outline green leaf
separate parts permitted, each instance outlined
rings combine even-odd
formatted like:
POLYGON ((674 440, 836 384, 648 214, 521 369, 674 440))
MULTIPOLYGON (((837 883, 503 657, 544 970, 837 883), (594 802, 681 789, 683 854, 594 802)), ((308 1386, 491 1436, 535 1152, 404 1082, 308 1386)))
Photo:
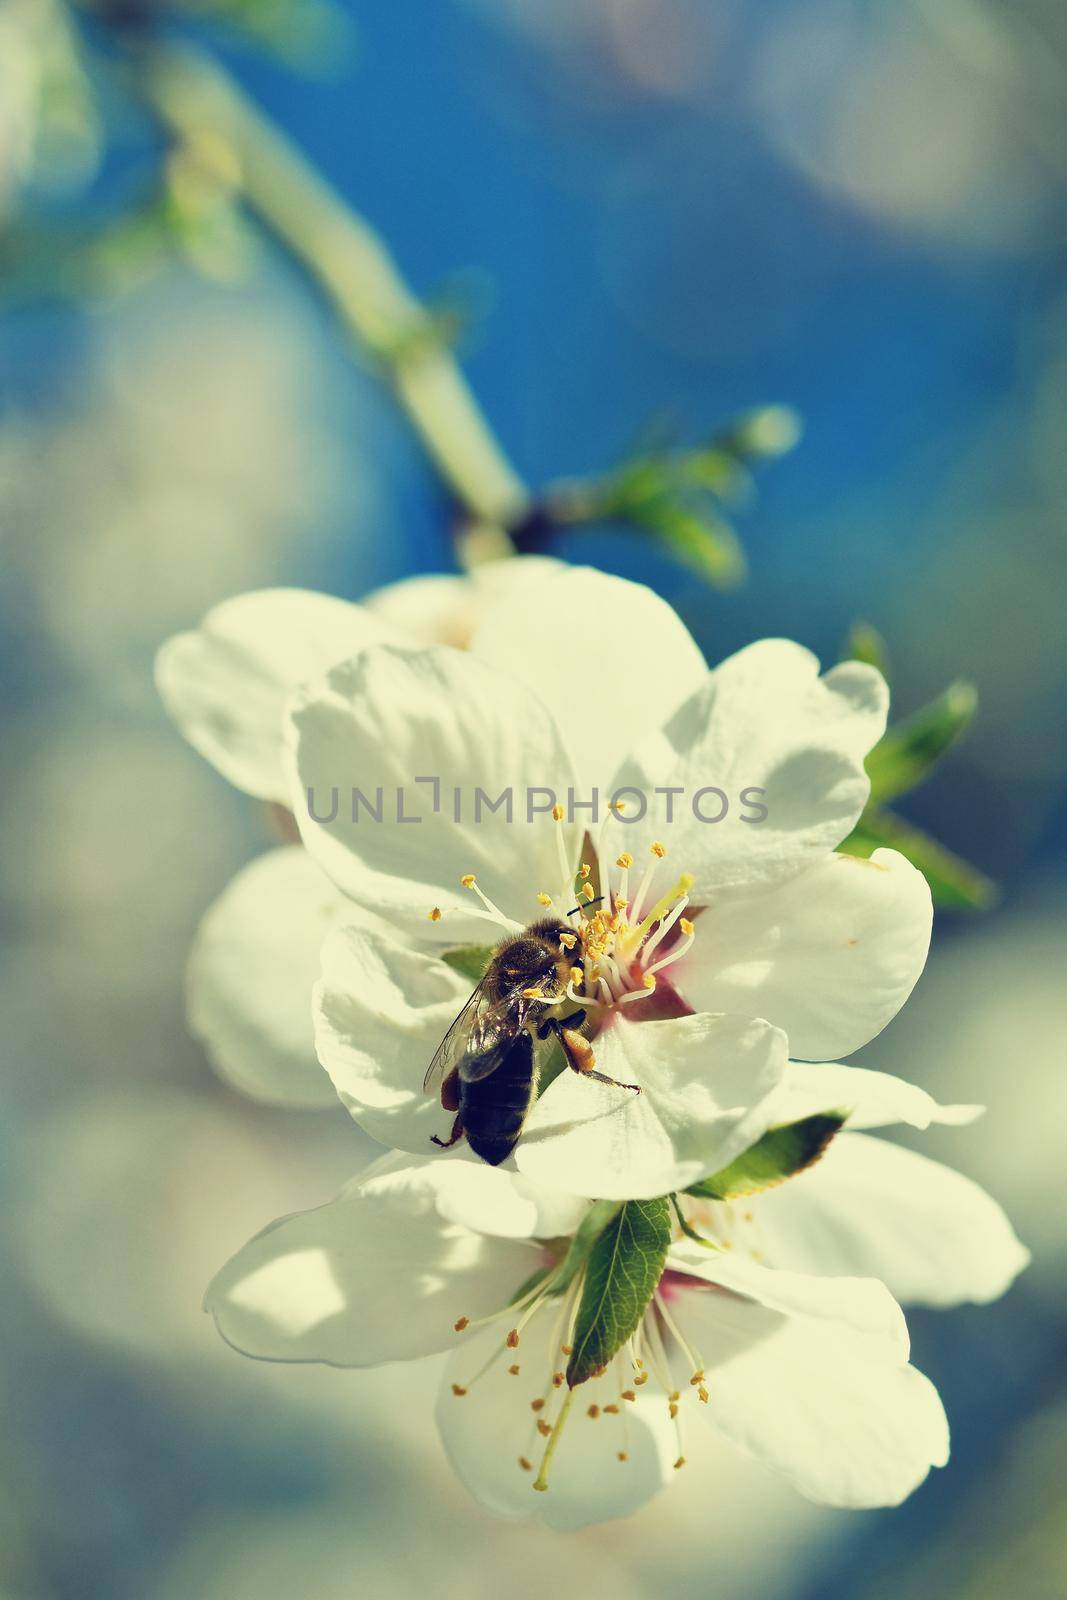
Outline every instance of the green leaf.
POLYGON ((842 655, 842 660, 854 660, 875 667, 888 682, 889 676, 888 651, 884 640, 880 633, 869 623, 859 620, 854 623, 849 632, 842 655))
POLYGON ((715 585, 723 587, 739 582, 745 576, 745 559, 725 508, 749 498, 753 485, 751 466, 791 449, 800 435, 799 419, 787 406, 769 406, 745 413, 713 438, 692 448, 643 448, 601 476, 557 481, 546 490, 534 516, 510 532, 520 552, 544 548, 552 529, 605 523, 624 525, 646 536, 715 585))
POLYGON ((735 534, 725 519, 708 508, 695 508, 681 498, 664 497, 646 503, 631 511, 626 520, 645 530, 676 557, 716 585, 727 586, 739 583, 745 574, 745 560, 735 534))
POLYGON ((571 1389, 599 1373, 637 1329, 662 1275, 671 1238, 670 1207, 665 1198, 624 1202, 596 1240, 589 1255, 566 1374, 571 1389))
POLYGON ((972 684, 960 681, 951 685, 939 696, 916 714, 889 730, 866 758, 866 768, 871 781, 871 800, 876 803, 892 799, 913 789, 969 726, 977 707, 977 694, 972 684))
POLYGON ((847 1110, 831 1110, 773 1128, 733 1162, 717 1173, 689 1187, 686 1192, 699 1197, 722 1201, 754 1195, 777 1185, 810 1166, 820 1158, 849 1115, 847 1110))
POLYGON ((839 848, 846 853, 867 858, 877 849, 885 847, 897 850, 925 875, 936 905, 945 909, 983 910, 995 903, 997 896, 996 885, 975 868, 937 842, 919 828, 888 811, 872 807, 865 811, 853 832, 839 848))
POLYGON ((451 968, 475 983, 479 982, 485 973, 493 954, 493 946, 467 945, 444 951, 442 958, 451 968))

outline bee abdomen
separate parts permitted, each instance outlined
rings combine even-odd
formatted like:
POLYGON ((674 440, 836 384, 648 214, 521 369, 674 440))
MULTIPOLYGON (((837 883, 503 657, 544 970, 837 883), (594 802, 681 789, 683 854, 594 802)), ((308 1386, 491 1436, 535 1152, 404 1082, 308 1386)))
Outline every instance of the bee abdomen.
POLYGON ((490 1136, 477 1134, 467 1126, 465 1130, 468 1144, 477 1156, 488 1164, 496 1166, 506 1160, 516 1146, 521 1126, 521 1122, 512 1134, 490 1136))
POLYGON ((527 1115, 532 1099, 532 1083, 527 1084, 524 1091, 517 1085, 500 1094, 494 1092, 495 1087, 488 1082, 465 1087, 461 1095, 460 1114, 472 1149, 481 1154, 478 1141, 507 1141, 510 1148, 516 1143, 527 1115))
POLYGON ((501 1065, 488 1075, 467 1082, 460 1073, 459 1086, 460 1114, 469 1146, 480 1158, 492 1165, 498 1165, 506 1159, 516 1145, 534 1097, 535 1083, 532 1039, 524 1031, 504 1050, 501 1065))

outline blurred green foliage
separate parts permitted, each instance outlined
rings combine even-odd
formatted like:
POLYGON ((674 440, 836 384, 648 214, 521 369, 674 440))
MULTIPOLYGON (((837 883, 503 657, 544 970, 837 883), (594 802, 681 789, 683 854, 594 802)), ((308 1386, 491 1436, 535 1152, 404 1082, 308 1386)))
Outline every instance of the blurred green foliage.
MULTIPOLYGON (((968 729, 977 711, 978 693, 972 684, 958 680, 904 721, 890 726, 864 762, 871 783, 869 801, 856 827, 840 848, 851 854, 866 858, 879 848, 896 849, 926 876, 936 905, 949 910, 986 910, 996 899, 996 886, 979 871, 915 826, 886 808, 885 802, 903 797, 921 784, 968 729)), ((872 664, 889 679, 888 654, 883 640, 870 625, 860 622, 852 626, 843 657, 872 664)))

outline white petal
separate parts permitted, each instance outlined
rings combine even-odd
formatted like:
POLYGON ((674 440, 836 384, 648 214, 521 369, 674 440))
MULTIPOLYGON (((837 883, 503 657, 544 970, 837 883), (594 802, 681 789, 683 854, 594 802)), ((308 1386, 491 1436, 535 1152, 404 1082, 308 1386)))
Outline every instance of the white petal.
POLYGON ((466 649, 479 624, 496 601, 562 567, 562 563, 548 556, 522 556, 481 563, 467 575, 449 574, 420 575, 398 581, 364 596, 362 604, 392 624, 403 639, 420 644, 446 644, 466 649))
POLYGON ((743 1451, 779 1471, 810 1499, 842 1507, 872 1507, 898 1504, 924 1480, 931 1466, 944 1464, 948 1455, 948 1427, 937 1392, 925 1377, 911 1367, 895 1342, 818 1315, 791 1314, 737 1293, 711 1288, 678 1291, 669 1304, 680 1328, 705 1359, 708 1421, 743 1451))
POLYGON ((465 1316, 473 1320, 502 1308, 542 1260, 538 1247, 524 1241, 483 1236, 440 1216, 436 1198, 448 1172, 433 1164, 417 1164, 398 1170, 374 1170, 322 1207, 279 1220, 255 1237, 220 1271, 208 1289, 205 1303, 225 1340, 243 1353, 265 1360, 363 1366, 413 1358, 448 1348, 456 1340, 453 1323, 465 1316))
POLYGON ((566 1362, 559 1349, 561 1334, 556 1306, 550 1303, 523 1330, 518 1349, 504 1352, 474 1384, 471 1379, 501 1346, 504 1330, 498 1327, 471 1338, 450 1358, 437 1407, 437 1421, 449 1459, 468 1490, 491 1511, 508 1518, 537 1517, 556 1530, 570 1530, 631 1513, 652 1498, 672 1476, 677 1444, 662 1395, 623 1404, 624 1416, 588 1417, 589 1404, 619 1403, 618 1383, 611 1372, 578 1387, 550 1469, 547 1491, 534 1491, 533 1482, 545 1448, 529 1401, 547 1393, 549 1399, 540 1415, 552 1423, 567 1391, 552 1389, 550 1375, 566 1362), (453 1381, 468 1392, 458 1398, 451 1390, 453 1381), (535 1471, 522 1470, 520 1457, 530 1462, 535 1471), (521 1367, 518 1377, 508 1373, 510 1364, 521 1367), (626 1452, 628 1460, 619 1462, 618 1451, 626 1452))
POLYGON ((472 1155, 464 1144, 436 1158, 434 1169, 447 1168, 439 1185, 437 1202, 439 1215, 477 1231, 499 1237, 553 1239, 568 1237, 577 1229, 589 1207, 586 1200, 537 1183, 506 1167, 494 1167, 472 1155))
POLYGON ((440 1042, 471 993, 471 984, 434 955, 418 951, 387 934, 353 926, 339 927, 322 947, 322 975, 314 994, 315 1042, 321 1064, 348 1111, 371 1136, 392 1147, 422 1155, 430 1155, 432 1134, 446 1139, 455 1116, 441 1107, 438 1084, 424 1089, 425 1074, 440 1042))
POLYGON ((799 1120, 822 1111, 847 1110, 849 1131, 902 1123, 923 1130, 934 1124, 961 1126, 974 1122, 985 1110, 979 1105, 957 1104, 941 1105, 921 1088, 891 1074, 837 1063, 791 1061, 776 1096, 776 1120, 783 1122, 799 1120))
POLYGON ((166 707, 190 743, 235 786, 257 797, 288 803, 288 791, 282 771, 281 752, 284 706, 291 689, 368 644, 394 638, 392 627, 349 601, 311 591, 274 589, 248 593, 224 602, 207 613, 199 629, 174 636, 161 647, 156 660, 156 684, 166 707))
POLYGON ((565 1070, 539 1097, 514 1155, 519 1171, 546 1184, 589 1197, 625 1199, 656 1196, 679 1189, 727 1164, 765 1132, 771 1115, 769 1097, 785 1070, 784 1036, 763 1022, 734 1017, 698 1015, 639 1023, 618 1021, 595 1039, 596 1068, 619 1082, 640 1084, 641 1092, 601 1084, 565 1070))
POLYGON ((765 1258, 802 1271, 829 1274, 870 1273, 882 1279, 900 1301, 943 1307, 970 1301, 984 1303, 1001 1295, 1030 1259, 998 1204, 975 1183, 952 1169, 881 1139, 846 1133, 838 1136, 815 1167, 752 1202, 756 1239, 765 1258))
POLYGON ((269 851, 242 870, 210 909, 201 923, 190 956, 187 985, 189 1027, 202 1041, 215 1068, 231 1085, 258 1099, 280 1105, 314 1107, 335 1105, 336 1095, 315 1054, 311 997, 318 977, 320 946, 347 904, 301 845, 269 851))
POLYGON ((295 697, 291 712, 297 819, 308 847, 345 893, 417 935, 458 944, 472 938, 495 943, 505 929, 482 912, 474 893, 459 886, 464 874, 475 874, 480 886, 516 929, 540 914, 536 894, 561 892, 556 832, 563 833, 568 862, 575 862, 583 828, 550 818, 552 796, 565 798, 572 770, 551 714, 528 690, 466 654, 440 647, 422 651, 372 648, 295 697), (376 806, 381 789, 381 822, 359 805, 353 822, 351 792, 354 785, 376 806), (488 805, 512 791, 511 821, 506 801, 494 812, 488 805), (397 790, 404 790, 406 823, 398 819, 397 790), (329 817, 336 792, 337 817, 320 823, 308 813, 329 817), (438 779, 438 810, 432 785, 416 779, 438 779), (532 821, 527 790, 544 791, 534 795, 532 821), (443 914, 436 922, 427 919, 434 906, 443 914), (461 821, 454 815, 458 791, 461 821))
POLYGON ((465 649, 481 615, 474 586, 468 577, 457 574, 424 574, 401 580, 364 595, 361 603, 377 616, 388 621, 404 641, 420 645, 445 644, 465 649))
POLYGON ((658 820, 624 825, 631 852, 640 856, 656 834, 669 843, 680 867, 696 875, 695 901, 770 887, 801 872, 850 833, 870 793, 863 758, 884 731, 888 697, 884 681, 874 669, 855 662, 840 664, 820 679, 815 656, 787 640, 766 640, 748 647, 721 664, 635 757, 628 779, 647 789, 660 785, 683 786, 672 826, 658 820), (712 793, 693 799, 710 785, 725 792, 729 808, 718 822, 723 802, 712 793), (763 821, 752 821, 756 801, 767 808, 763 821), (746 789, 760 792, 743 800, 746 789))
POLYGON ((672 1245, 667 1267, 718 1286, 787 1316, 823 1320, 869 1338, 871 1356, 889 1360, 908 1359, 909 1339, 903 1312, 887 1287, 871 1275, 825 1277, 794 1270, 760 1265, 733 1250, 712 1250, 685 1238, 672 1245))
POLYGON ((471 643, 472 652, 527 684, 553 707, 587 787, 580 797, 590 799, 592 786, 600 786, 602 806, 610 796, 609 784, 623 760, 644 736, 660 726, 708 678, 708 665, 676 612, 647 587, 586 568, 561 569, 543 581, 517 585, 490 610, 471 643))
POLYGON ((694 948, 677 977, 678 987, 694 1008, 732 1011, 764 1017, 787 1032, 792 1056, 816 1060, 851 1053, 879 1032, 905 1003, 926 962, 932 919, 931 897, 925 879, 900 853, 878 849, 869 861, 838 854, 826 856, 815 867, 769 893, 711 905, 701 916, 694 948))

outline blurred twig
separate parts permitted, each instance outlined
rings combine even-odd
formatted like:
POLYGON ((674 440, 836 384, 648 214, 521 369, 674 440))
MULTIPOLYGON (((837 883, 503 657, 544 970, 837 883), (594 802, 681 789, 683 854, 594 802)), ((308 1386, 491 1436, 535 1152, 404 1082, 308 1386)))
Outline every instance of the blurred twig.
POLYGON ((507 527, 522 521, 529 503, 528 491, 493 435, 435 320, 406 285, 383 242, 212 58, 190 47, 152 44, 137 52, 137 90, 176 141, 234 188, 239 198, 316 284, 345 325, 377 363, 430 457, 469 519, 479 526, 483 553, 510 553, 507 527))

